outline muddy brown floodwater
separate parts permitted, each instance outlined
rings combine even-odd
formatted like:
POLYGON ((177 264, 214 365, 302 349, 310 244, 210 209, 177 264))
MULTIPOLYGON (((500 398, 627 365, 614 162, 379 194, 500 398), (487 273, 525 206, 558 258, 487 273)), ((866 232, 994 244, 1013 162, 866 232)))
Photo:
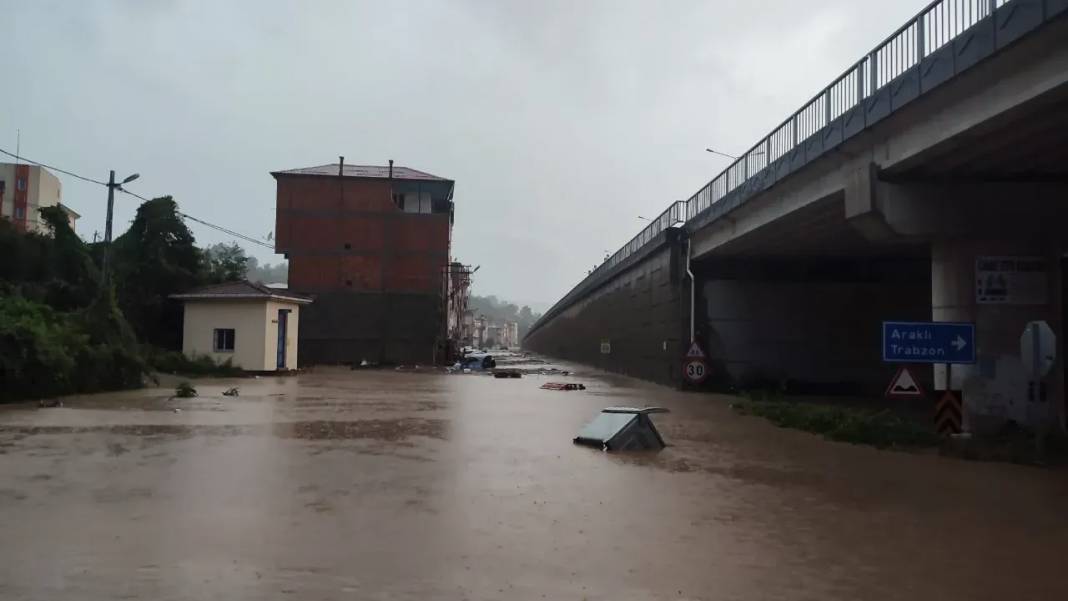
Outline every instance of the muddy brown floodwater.
POLYGON ((1068 598, 1068 475, 1065 471, 980 463, 834 443, 732 413, 726 397, 682 393, 620 377, 590 374, 498 380, 482 376, 318 369, 298 376, 196 382, 201 397, 170 401, 162 388, 68 399, 64 408, 0 407, 0 597, 7 599, 522 599, 693 599, 1004 600, 1068 598), (605 405, 666 405, 673 413, 653 417, 671 446, 657 454, 611 455, 570 443, 577 430, 605 405), (585 382, 586 391, 539 390, 548 380, 585 382), (223 397, 222 390, 239 385, 241 397, 223 397))

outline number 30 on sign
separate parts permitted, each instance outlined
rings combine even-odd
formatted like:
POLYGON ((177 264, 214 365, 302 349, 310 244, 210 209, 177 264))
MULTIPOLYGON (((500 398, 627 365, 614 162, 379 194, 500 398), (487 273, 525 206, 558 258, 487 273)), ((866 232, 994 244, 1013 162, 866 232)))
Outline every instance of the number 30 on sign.
POLYGON ((699 359, 687 361, 684 366, 684 372, 686 379, 690 382, 695 384, 703 382, 707 376, 707 367, 704 361, 699 359))

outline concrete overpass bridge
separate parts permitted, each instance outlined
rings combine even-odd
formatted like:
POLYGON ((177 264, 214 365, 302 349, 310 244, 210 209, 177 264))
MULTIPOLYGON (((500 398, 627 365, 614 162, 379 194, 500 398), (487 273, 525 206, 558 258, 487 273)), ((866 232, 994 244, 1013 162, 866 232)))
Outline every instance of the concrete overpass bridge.
POLYGON ((664 383, 682 384, 682 358, 692 336, 708 353, 712 369, 706 387, 773 385, 799 391, 882 393, 896 367, 881 360, 881 323, 886 320, 975 322, 978 362, 968 365, 939 365, 917 372, 926 385, 963 390, 971 427, 1007 420, 1064 424, 1065 252, 1068 248, 1068 0, 938 0, 896 31, 686 201, 676 202, 560 300, 534 326, 523 343, 532 350, 664 383), (1059 356, 1046 380, 1046 401, 1021 399, 1020 336, 1027 322, 1044 319, 1057 334, 1059 356))

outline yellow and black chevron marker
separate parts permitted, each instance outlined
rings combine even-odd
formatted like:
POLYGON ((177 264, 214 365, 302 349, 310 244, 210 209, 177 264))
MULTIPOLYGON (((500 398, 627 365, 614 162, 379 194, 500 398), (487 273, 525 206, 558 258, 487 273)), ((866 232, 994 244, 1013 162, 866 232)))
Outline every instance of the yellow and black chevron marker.
POLYGON ((935 420, 936 430, 943 435, 948 435, 961 432, 962 428, 962 404, 960 398, 959 393, 948 389, 941 397, 937 403, 935 409, 935 420))

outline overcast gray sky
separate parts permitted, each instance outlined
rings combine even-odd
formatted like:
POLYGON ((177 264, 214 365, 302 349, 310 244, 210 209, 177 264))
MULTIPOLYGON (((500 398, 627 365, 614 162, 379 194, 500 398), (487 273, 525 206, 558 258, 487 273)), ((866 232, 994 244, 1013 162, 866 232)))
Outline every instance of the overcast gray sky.
MULTIPOLYGON (((130 188, 146 196, 172 194, 185 212, 261 238, 273 229, 274 183, 268 171, 330 163, 343 154, 349 163, 384 164, 387 160, 456 180, 455 258, 480 266, 474 291, 522 302, 552 303, 643 226, 636 216, 655 216, 673 200, 687 198, 730 162, 702 151, 707 145, 734 155, 747 148, 924 6, 928 0, 602 1, 408 1, 0 0, 5 26, 0 42, 4 81, 0 98, 0 148, 13 149, 20 128, 24 156, 103 179, 110 168, 143 176, 130 188)), ((63 176, 65 202, 84 215, 78 229, 85 238, 103 227, 105 189, 63 176)), ((124 231, 136 207, 134 198, 122 196, 116 209, 117 231, 124 231)), ((200 244, 229 240, 223 235, 191 223, 200 244)), ((279 260, 267 249, 244 245, 263 262, 279 260)))

